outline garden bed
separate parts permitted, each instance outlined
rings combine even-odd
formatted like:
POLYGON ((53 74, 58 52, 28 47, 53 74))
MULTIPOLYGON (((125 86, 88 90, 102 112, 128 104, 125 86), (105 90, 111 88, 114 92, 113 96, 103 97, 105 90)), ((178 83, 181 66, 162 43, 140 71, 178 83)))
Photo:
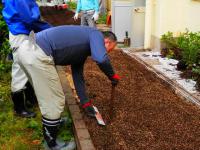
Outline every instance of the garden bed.
POLYGON ((119 50, 111 53, 111 57, 112 63, 117 73, 122 77, 119 85, 116 89, 114 100, 114 115, 113 120, 110 120, 110 113, 111 106, 109 105, 111 94, 111 86, 109 81, 105 75, 101 72, 94 62, 88 59, 85 68, 85 75, 87 91, 95 106, 97 106, 103 117, 108 124, 105 128, 97 125, 96 121, 85 116, 84 119, 89 130, 90 134, 95 146, 98 150, 103 149, 127 150, 134 149, 188 149, 199 149, 200 145, 200 110, 194 105, 185 101, 177 96, 172 90, 172 89, 165 84, 152 73, 145 69, 143 65, 142 65, 132 58, 119 50))
POLYGON ((73 24, 76 25, 80 25, 80 19, 79 19, 76 21, 74 21, 73 16, 74 16, 74 12, 68 9, 61 10, 55 9, 56 8, 52 6, 52 7, 47 6, 45 7, 46 6, 41 6, 40 9, 42 16, 43 19, 48 22, 54 26, 63 25, 69 25, 73 24))
MULTIPOLYGON (((94 144, 97 150, 124 150, 141 149, 148 150, 155 149, 160 150, 177 149, 186 150, 193 149, 197 150, 200 146, 200 110, 194 105, 185 101, 177 96, 169 86, 159 79, 151 72, 145 69, 143 65, 142 65, 132 58, 118 50, 111 53, 111 57, 112 63, 117 73, 122 77, 119 85, 116 89, 114 100, 114 115, 113 120, 110 120, 111 106, 109 105, 111 94, 111 86, 109 81, 105 75, 101 72, 94 62, 88 59, 85 68, 85 75, 87 91, 90 98, 95 100, 93 102, 95 106, 97 106, 107 124, 105 127, 98 126, 96 121, 86 116, 83 117, 94 144)), ((74 24, 80 24, 80 22, 74 22, 73 17, 72 19, 74 13, 68 10, 56 10, 53 8, 41 8, 42 15, 44 19, 53 25, 74 24)))

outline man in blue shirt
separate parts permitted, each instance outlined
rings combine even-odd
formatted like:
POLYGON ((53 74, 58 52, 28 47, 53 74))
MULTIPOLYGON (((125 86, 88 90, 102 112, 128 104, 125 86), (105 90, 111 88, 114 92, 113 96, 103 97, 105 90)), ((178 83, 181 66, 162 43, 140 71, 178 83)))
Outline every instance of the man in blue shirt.
POLYGON ((64 108, 65 98, 62 89, 59 77, 56 70, 55 65, 71 65, 72 72, 75 88, 80 99, 81 104, 85 111, 89 116, 95 117, 96 112, 95 111, 92 104, 89 100, 87 94, 86 96, 83 72, 84 63, 88 56, 92 56, 91 57, 110 80, 113 86, 118 84, 119 77, 113 70, 110 60, 107 54, 109 51, 113 50, 116 45, 117 37, 110 31, 102 33, 94 28, 78 26, 60 26, 58 27, 54 27, 40 32, 36 34, 35 38, 29 37, 29 40, 24 41, 20 47, 14 52, 13 56, 24 70, 29 78, 29 80, 33 85, 34 89, 36 93, 42 115, 43 131, 44 137, 49 147, 54 147, 57 145, 56 141, 57 129, 59 125, 60 115, 64 108), (26 49, 29 48, 28 52, 26 49))
MULTIPOLYGON (((47 22, 41 21, 39 8, 35 0, 2 0, 3 7, 2 14, 8 26, 9 30, 9 42, 11 46, 12 49, 14 50, 21 45, 23 41, 27 39, 30 32, 32 29, 35 33, 40 31, 52 27, 47 22)), ((27 102, 27 100, 34 102, 33 100, 36 99, 34 95, 34 91, 33 91, 31 86, 28 81, 27 77, 24 72, 16 62, 15 59, 13 60, 12 71, 11 93, 13 104, 14 102, 14 109, 16 114, 22 117, 34 117, 36 113, 30 112, 26 109, 24 101, 27 102)))
POLYGON ((99 16, 99 0, 78 0, 77 3, 77 7, 76 12, 74 16, 74 20, 77 20, 78 18, 79 13, 81 13, 81 25, 85 26, 96 27, 95 21, 96 22, 98 20, 99 16))

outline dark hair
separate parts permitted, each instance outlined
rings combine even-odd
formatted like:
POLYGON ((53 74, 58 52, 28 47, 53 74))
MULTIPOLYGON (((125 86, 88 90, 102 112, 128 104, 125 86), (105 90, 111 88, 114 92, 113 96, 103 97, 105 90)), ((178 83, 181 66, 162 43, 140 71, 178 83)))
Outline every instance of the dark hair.
POLYGON ((104 37, 104 38, 108 38, 112 41, 116 42, 117 41, 117 37, 116 36, 113 32, 109 31, 104 31, 102 32, 104 37))

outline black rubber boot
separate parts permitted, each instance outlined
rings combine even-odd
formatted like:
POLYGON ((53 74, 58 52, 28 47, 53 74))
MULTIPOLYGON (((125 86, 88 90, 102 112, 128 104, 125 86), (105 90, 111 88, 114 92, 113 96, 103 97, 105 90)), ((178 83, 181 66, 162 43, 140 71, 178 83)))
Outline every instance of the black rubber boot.
POLYGON ((43 133, 44 139, 47 145, 46 150, 74 150, 75 148, 75 144, 74 142, 70 142, 66 143, 66 142, 60 140, 59 142, 57 139, 57 135, 59 128, 61 120, 62 119, 58 119, 54 120, 48 119, 43 117, 42 119, 43 125, 43 133))
POLYGON ((24 90, 25 98, 25 103, 28 108, 32 108, 37 105, 38 105, 36 96, 33 88, 31 84, 29 83, 31 82, 27 82, 25 86, 26 86, 26 89, 24 90))
POLYGON ((25 106, 24 101, 24 91, 22 90, 23 91, 16 92, 12 92, 11 94, 12 100, 14 104, 14 108, 15 114, 21 117, 29 118, 34 117, 37 115, 33 112, 28 111, 25 106))

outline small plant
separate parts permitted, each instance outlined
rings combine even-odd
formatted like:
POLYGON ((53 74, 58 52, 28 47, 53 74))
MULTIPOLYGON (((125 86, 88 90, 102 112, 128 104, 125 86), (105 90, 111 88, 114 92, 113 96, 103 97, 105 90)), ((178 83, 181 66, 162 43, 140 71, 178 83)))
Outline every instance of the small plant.
POLYGON ((200 66, 192 68, 192 72, 193 72, 199 75, 200 77, 200 66))
POLYGON ((193 33, 188 31, 184 33, 180 35, 180 36, 177 41, 178 45, 179 48, 182 49, 182 60, 186 63, 188 67, 193 67, 194 65, 199 63, 200 61, 199 62, 200 56, 200 32, 193 33))
POLYGON ((172 32, 167 32, 167 33, 161 36, 161 42, 162 42, 166 45, 164 47, 168 49, 172 49, 177 47, 176 40, 174 37, 172 32))
POLYGON ((166 34, 162 35, 161 41, 165 44, 165 49, 163 49, 162 48, 161 53, 166 55, 164 56, 166 57, 174 58, 180 61, 179 62, 177 65, 177 69, 186 72, 192 72, 186 77, 191 78, 197 81, 198 87, 200 87, 200 32, 189 32, 187 29, 186 32, 182 33, 177 37, 174 37, 172 32, 167 32, 166 34))
POLYGON ((68 1, 67 3, 69 7, 69 9, 75 10, 77 7, 77 3, 72 1, 68 1))
POLYGON ((105 14, 100 14, 99 19, 97 21, 98 24, 106 24, 107 14, 108 13, 103 13, 105 14))
POLYGON ((181 58, 180 55, 181 51, 180 53, 181 50, 178 47, 177 42, 177 38, 173 36, 173 33, 171 32, 167 32, 166 34, 162 35, 161 40, 162 43, 164 48, 161 51, 161 53, 163 57, 174 58, 179 60, 181 58))
MULTIPOLYGON (((7 26, 4 20, 3 19, 2 14, 0 14, 0 30, 1 28, 0 37, 1 37, 0 40, 0 73, 2 72, 6 72, 11 69, 11 61, 10 63, 7 59, 8 54, 11 52, 10 46, 8 40, 8 31, 7 26)), ((0 4, 0 10, 2 13, 2 7, 0 4)))

